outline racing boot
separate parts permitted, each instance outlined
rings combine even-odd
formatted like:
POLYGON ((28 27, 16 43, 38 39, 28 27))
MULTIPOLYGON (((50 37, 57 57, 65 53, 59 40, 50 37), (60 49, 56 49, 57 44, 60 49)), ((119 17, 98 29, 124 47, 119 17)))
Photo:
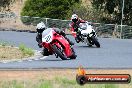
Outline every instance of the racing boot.
POLYGON ((81 41, 77 38, 79 37, 75 37, 76 42, 79 43, 81 41))
POLYGON ((75 39, 78 44, 81 40, 80 35, 82 34, 80 33, 82 32, 78 31, 76 36, 75 39))
POLYGON ((42 52, 40 53, 44 56, 49 56, 49 53, 47 48, 44 48, 42 52))
POLYGON ((78 33, 77 36, 76 35, 75 39, 78 44, 81 40, 80 36, 79 35, 78 33))
POLYGON ((42 48, 42 44, 40 43, 38 43, 39 48, 42 48))

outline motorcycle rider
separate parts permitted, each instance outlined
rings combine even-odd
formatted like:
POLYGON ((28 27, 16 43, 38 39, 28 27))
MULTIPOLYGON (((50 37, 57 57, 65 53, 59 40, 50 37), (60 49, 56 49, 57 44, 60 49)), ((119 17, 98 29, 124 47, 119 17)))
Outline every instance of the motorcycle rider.
POLYGON ((78 44, 81 40, 81 38, 79 37, 81 33, 82 32, 78 31, 79 25, 80 23, 84 23, 88 21, 85 21, 80 18, 75 14, 73 14, 71 18, 72 22, 70 25, 71 27, 71 31, 76 32, 76 36, 75 39, 78 44))
MULTIPOLYGON (((36 30, 37 30, 37 36, 36 36, 36 40, 38 43, 39 48, 42 48, 42 34, 44 30, 46 30, 46 27, 45 24, 42 22, 38 24, 37 24, 36 30)), ((58 29, 58 30, 54 28, 53 28, 55 30, 55 32, 61 35, 69 42, 70 45, 74 45, 74 43, 67 38, 65 32, 62 31, 58 29)), ((44 48, 44 49, 42 53, 45 53, 45 55, 50 55, 48 54, 48 49, 44 48), (46 52, 46 53, 45 52, 46 52)))
POLYGON ((41 46, 42 40, 42 33, 46 28, 45 24, 42 22, 38 24, 37 23, 36 31, 37 29, 37 33, 36 40, 38 43, 39 48, 42 48, 42 44, 41 46))

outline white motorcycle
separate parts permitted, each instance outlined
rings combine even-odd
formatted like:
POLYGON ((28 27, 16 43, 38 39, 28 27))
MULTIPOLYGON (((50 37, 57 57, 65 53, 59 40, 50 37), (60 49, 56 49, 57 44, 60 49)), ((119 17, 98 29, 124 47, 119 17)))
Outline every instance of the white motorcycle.
POLYGON ((79 26, 78 31, 79 29, 80 35, 81 36, 79 36, 81 40, 81 42, 83 42, 89 46, 96 45, 98 47, 100 47, 100 43, 98 41, 96 33, 93 27, 93 26, 88 23, 80 23, 79 26))

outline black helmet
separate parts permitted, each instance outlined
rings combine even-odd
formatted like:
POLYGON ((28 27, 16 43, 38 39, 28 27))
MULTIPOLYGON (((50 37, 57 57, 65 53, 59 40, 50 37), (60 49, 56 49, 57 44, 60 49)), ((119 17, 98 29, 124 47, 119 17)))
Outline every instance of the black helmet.
POLYGON ((73 14, 71 18, 71 19, 75 24, 78 20, 78 16, 75 14, 73 14))

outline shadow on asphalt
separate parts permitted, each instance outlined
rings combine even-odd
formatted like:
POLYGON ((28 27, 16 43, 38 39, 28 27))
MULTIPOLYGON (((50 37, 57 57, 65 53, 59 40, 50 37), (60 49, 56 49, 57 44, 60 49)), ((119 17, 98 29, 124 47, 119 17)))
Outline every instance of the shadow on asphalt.
POLYGON ((46 59, 42 61, 64 61, 73 60, 77 60, 75 59, 69 59, 65 60, 57 59, 46 59))
POLYGON ((45 61, 63 61, 60 59, 44 59, 46 60, 42 60, 45 61))
POLYGON ((77 47, 86 48, 97 48, 99 47, 93 46, 79 46, 77 47))

